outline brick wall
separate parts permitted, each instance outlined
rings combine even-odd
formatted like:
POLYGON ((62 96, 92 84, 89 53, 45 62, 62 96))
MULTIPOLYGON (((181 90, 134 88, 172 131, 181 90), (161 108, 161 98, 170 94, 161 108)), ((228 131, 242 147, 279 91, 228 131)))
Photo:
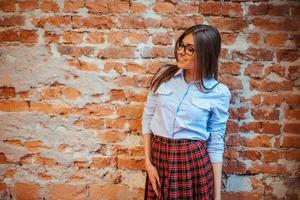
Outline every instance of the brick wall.
POLYGON ((207 23, 218 27, 222 36, 222 50, 220 58, 220 81, 229 86, 233 96, 231 103, 226 140, 226 148, 224 156, 222 193, 223 199, 299 199, 300 121, 299 65, 300 13, 300 1, 227 1, 222 3, 218 1, 147 1, 47 0, 0 0, 0 7, 0 178, 0 199, 47 199, 51 200, 64 199, 143 199, 145 175, 143 141, 141 134, 141 117, 150 79, 154 72, 164 63, 174 63, 173 47, 176 39, 182 30, 196 23, 207 23))

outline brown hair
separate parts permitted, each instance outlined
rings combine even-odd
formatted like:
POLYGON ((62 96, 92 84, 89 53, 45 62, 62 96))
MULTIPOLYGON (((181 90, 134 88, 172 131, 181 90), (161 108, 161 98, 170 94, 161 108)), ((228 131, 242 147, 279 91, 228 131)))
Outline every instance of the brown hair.
MULTIPOLYGON (((177 61, 177 48, 184 38, 188 34, 192 33, 193 35, 195 46, 195 63, 194 74, 196 75, 195 80, 199 80, 198 88, 202 91, 204 90, 202 89, 211 90, 220 83, 218 83, 211 88, 207 88, 204 86, 203 79, 208 79, 213 78, 218 81, 218 58, 220 54, 221 48, 221 37, 219 31, 214 26, 208 25, 198 24, 200 25, 195 25, 187 29, 180 35, 175 44, 174 52, 176 61, 177 61)), ((177 65, 170 64, 166 64, 159 69, 154 75, 151 80, 150 84, 150 88, 154 91, 158 88, 160 84, 167 81, 173 77, 173 76, 179 69, 177 65)))

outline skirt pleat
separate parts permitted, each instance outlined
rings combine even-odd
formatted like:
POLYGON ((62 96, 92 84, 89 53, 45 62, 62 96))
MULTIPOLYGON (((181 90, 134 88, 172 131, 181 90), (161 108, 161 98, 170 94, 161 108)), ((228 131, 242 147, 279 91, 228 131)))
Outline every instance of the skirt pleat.
POLYGON ((161 188, 159 188, 157 196, 148 177, 148 173, 146 174, 146 178, 144 200, 179 200, 183 199, 190 200, 211 200, 213 197, 213 190, 214 186, 212 165, 209 158, 206 148, 206 142, 201 140, 181 139, 172 139, 156 135, 153 135, 151 139, 151 151, 152 163, 157 169, 160 180, 161 188))

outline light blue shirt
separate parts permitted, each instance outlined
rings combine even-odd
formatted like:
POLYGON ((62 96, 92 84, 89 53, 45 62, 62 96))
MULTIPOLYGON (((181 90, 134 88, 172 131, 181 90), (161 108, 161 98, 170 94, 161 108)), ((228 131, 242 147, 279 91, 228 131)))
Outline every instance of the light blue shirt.
MULTIPOLYGON (((183 69, 179 69, 169 81, 162 83, 154 93, 150 90, 147 97, 142 117, 142 134, 152 134, 174 139, 184 138, 207 141, 207 150, 211 162, 223 162, 224 146, 224 136, 225 134, 227 121, 229 117, 229 108, 231 96, 230 90, 228 88, 225 84, 220 83, 208 93, 200 91, 196 85, 196 81, 188 83, 184 80, 183 69)), ((213 78, 203 80, 205 87, 210 88, 219 82, 213 78)))

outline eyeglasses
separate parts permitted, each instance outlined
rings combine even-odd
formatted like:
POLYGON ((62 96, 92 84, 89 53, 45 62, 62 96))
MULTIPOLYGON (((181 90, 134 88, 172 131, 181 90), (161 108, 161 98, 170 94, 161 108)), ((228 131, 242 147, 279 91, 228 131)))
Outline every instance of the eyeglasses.
POLYGON ((191 56, 193 55, 195 50, 192 46, 193 45, 184 45, 182 41, 177 45, 176 49, 178 50, 182 50, 180 49, 184 48, 184 53, 187 55, 191 56))

